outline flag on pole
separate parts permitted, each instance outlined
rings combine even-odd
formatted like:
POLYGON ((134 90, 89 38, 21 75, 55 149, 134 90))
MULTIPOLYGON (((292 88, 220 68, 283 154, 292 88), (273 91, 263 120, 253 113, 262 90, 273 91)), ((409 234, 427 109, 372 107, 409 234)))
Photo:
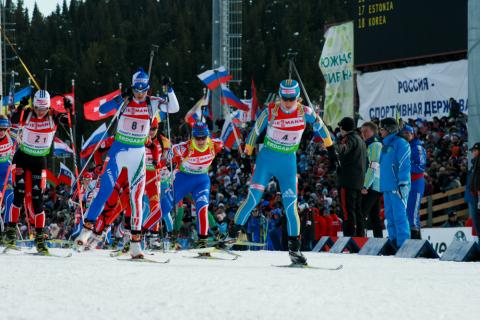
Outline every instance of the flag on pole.
POLYGON ((63 183, 71 187, 74 180, 74 175, 72 171, 66 166, 62 163, 60 163, 60 169, 58 177, 58 183, 63 183))
POLYGON ((122 103, 121 93, 120 89, 119 89, 106 95, 99 97, 84 104, 84 115, 85 119, 95 121, 104 119, 114 115, 122 103))
POLYGON ((64 142, 57 137, 55 137, 54 142, 54 154, 57 156, 59 156, 67 154, 73 154, 73 150, 64 142))
POLYGON ((231 117, 226 117, 225 120, 220 137, 224 144, 225 148, 229 150, 234 149, 239 146, 238 145, 236 138, 236 135, 240 139, 241 139, 241 132, 238 126, 240 123, 240 121, 236 115, 231 121, 231 117))
POLYGON ((219 86, 224 83, 227 83, 232 77, 225 68, 225 67, 221 66, 221 67, 211 70, 208 70, 196 76, 211 90, 213 90, 219 86))
POLYGON ((62 96, 60 95, 54 96, 50 99, 51 101, 51 108, 60 113, 66 113, 66 110, 64 106, 64 97, 70 100, 73 106, 74 101, 73 94, 74 93, 66 93, 62 96))
POLYGON ((80 155, 81 158, 86 158, 90 156, 90 155, 94 150, 97 144, 101 141, 107 138, 108 138, 107 133, 107 128, 105 123, 102 124, 102 125, 97 128, 87 140, 83 143, 82 148, 80 155))
POLYGON ((229 88, 222 84, 221 89, 222 87, 222 94, 221 101, 222 105, 228 105, 244 111, 249 111, 249 109, 247 105, 246 105, 237 97, 235 95, 229 88))
MULTIPOLYGON (((202 107, 208 105, 208 101, 206 96, 203 96, 197 101, 193 107, 189 110, 185 116, 185 121, 191 126, 189 127, 193 127, 194 124, 199 121, 202 121, 202 107)), ((208 116, 208 112, 206 115, 204 112, 203 116, 206 117, 208 116)))
POLYGON ((9 92, 11 93, 7 96, 4 96, 2 100, 2 105, 6 106, 7 105, 14 105, 18 104, 23 97, 28 96, 31 94, 31 88, 32 87, 28 86, 21 89, 13 94, 13 92, 9 92))

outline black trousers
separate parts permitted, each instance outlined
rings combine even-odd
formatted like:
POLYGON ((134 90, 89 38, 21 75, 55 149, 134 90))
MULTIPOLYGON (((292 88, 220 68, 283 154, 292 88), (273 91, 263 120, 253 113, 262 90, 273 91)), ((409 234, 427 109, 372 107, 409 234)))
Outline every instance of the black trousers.
POLYGON ((371 189, 369 189, 367 194, 362 196, 362 212, 364 217, 367 217, 368 221, 367 226, 369 226, 372 230, 375 238, 382 238, 383 234, 382 229, 383 229, 380 217, 380 201, 381 193, 371 189))
POLYGON ((44 212, 43 196, 44 188, 44 183, 42 175, 42 171, 47 168, 47 162, 46 157, 39 157, 26 154, 23 151, 19 150, 14 154, 13 162, 16 166, 15 172, 14 195, 13 204, 17 207, 21 208, 24 203, 26 180, 31 179, 32 193, 32 204, 34 213, 37 214, 44 212), (31 174, 31 178, 26 173, 28 170, 31 174))
POLYGON ((344 236, 365 237, 365 220, 362 213, 361 207, 361 203, 362 199, 360 190, 340 187, 340 202, 343 214, 343 232, 344 236))

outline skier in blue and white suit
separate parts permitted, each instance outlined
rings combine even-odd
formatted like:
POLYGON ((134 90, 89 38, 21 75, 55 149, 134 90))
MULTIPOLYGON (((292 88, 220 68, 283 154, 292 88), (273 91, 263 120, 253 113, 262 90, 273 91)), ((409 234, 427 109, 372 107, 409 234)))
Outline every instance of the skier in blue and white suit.
POLYGON ((410 229, 407 217, 406 210, 411 183, 410 172, 411 167, 410 160, 411 151, 408 142, 399 135, 399 128, 395 118, 386 118, 381 121, 380 132, 383 139, 383 146, 380 159, 380 191, 384 193, 384 200, 385 216, 387 223, 388 236, 399 249, 405 241, 410 238, 410 229))
POLYGON ((93 200, 85 215, 84 226, 80 234, 75 240, 78 248, 83 249, 92 233, 95 222, 101 213, 106 202, 112 193, 116 182, 122 171, 126 170, 130 189, 129 196, 131 211, 131 236, 130 255, 135 259, 140 259, 144 257, 141 245, 141 233, 143 213, 143 197, 145 186, 146 165, 145 160, 145 143, 148 137, 151 123, 158 112, 166 112, 173 113, 178 112, 179 106, 176 96, 171 86, 171 80, 165 79, 164 86, 168 87, 167 97, 148 97, 149 83, 149 76, 143 69, 139 69, 132 77, 131 93, 128 93, 126 98, 128 102, 118 115, 117 126, 114 141, 108 153, 109 160, 104 172, 100 178, 100 190, 93 200))
POLYGON ((421 200, 424 194, 425 184, 424 174, 426 166, 426 151, 423 146, 423 142, 416 137, 415 134, 414 128, 409 125, 405 125, 403 129, 403 135, 410 145, 411 151, 411 188, 410 190, 407 208, 407 214, 410 226, 412 239, 421 239, 421 235, 420 228, 421 230, 420 219, 420 208, 421 200))

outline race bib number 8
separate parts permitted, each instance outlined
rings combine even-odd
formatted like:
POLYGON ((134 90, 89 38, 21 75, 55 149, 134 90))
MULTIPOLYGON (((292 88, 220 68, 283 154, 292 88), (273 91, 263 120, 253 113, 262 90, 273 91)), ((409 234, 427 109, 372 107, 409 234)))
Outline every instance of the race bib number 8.
POLYGON ((138 134, 145 134, 147 133, 149 128, 148 124, 149 122, 148 120, 140 119, 136 119, 125 117, 122 122, 121 129, 122 131, 127 132, 138 134))

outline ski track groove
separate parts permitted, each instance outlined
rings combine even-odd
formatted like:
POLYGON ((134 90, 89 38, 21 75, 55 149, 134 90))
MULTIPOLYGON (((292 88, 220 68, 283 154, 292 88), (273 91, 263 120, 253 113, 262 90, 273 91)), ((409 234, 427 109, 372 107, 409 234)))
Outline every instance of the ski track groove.
MULTIPOLYGON (((343 264, 343 269, 338 271, 303 269, 275 268, 271 264, 287 264, 289 260, 286 252, 242 251, 239 260, 232 261, 187 259, 173 253, 155 253, 153 259, 170 258, 170 264, 132 263, 121 262, 109 256, 107 251, 75 253, 73 257, 64 259, 22 255, 0 255, 0 320, 46 319, 50 320, 63 319, 207 319, 320 319, 462 319, 480 313, 480 263, 457 263, 434 260, 350 255, 336 255, 324 253, 305 253, 311 265, 330 267, 343 264)), ((61 248, 51 252, 62 252, 61 248)))

